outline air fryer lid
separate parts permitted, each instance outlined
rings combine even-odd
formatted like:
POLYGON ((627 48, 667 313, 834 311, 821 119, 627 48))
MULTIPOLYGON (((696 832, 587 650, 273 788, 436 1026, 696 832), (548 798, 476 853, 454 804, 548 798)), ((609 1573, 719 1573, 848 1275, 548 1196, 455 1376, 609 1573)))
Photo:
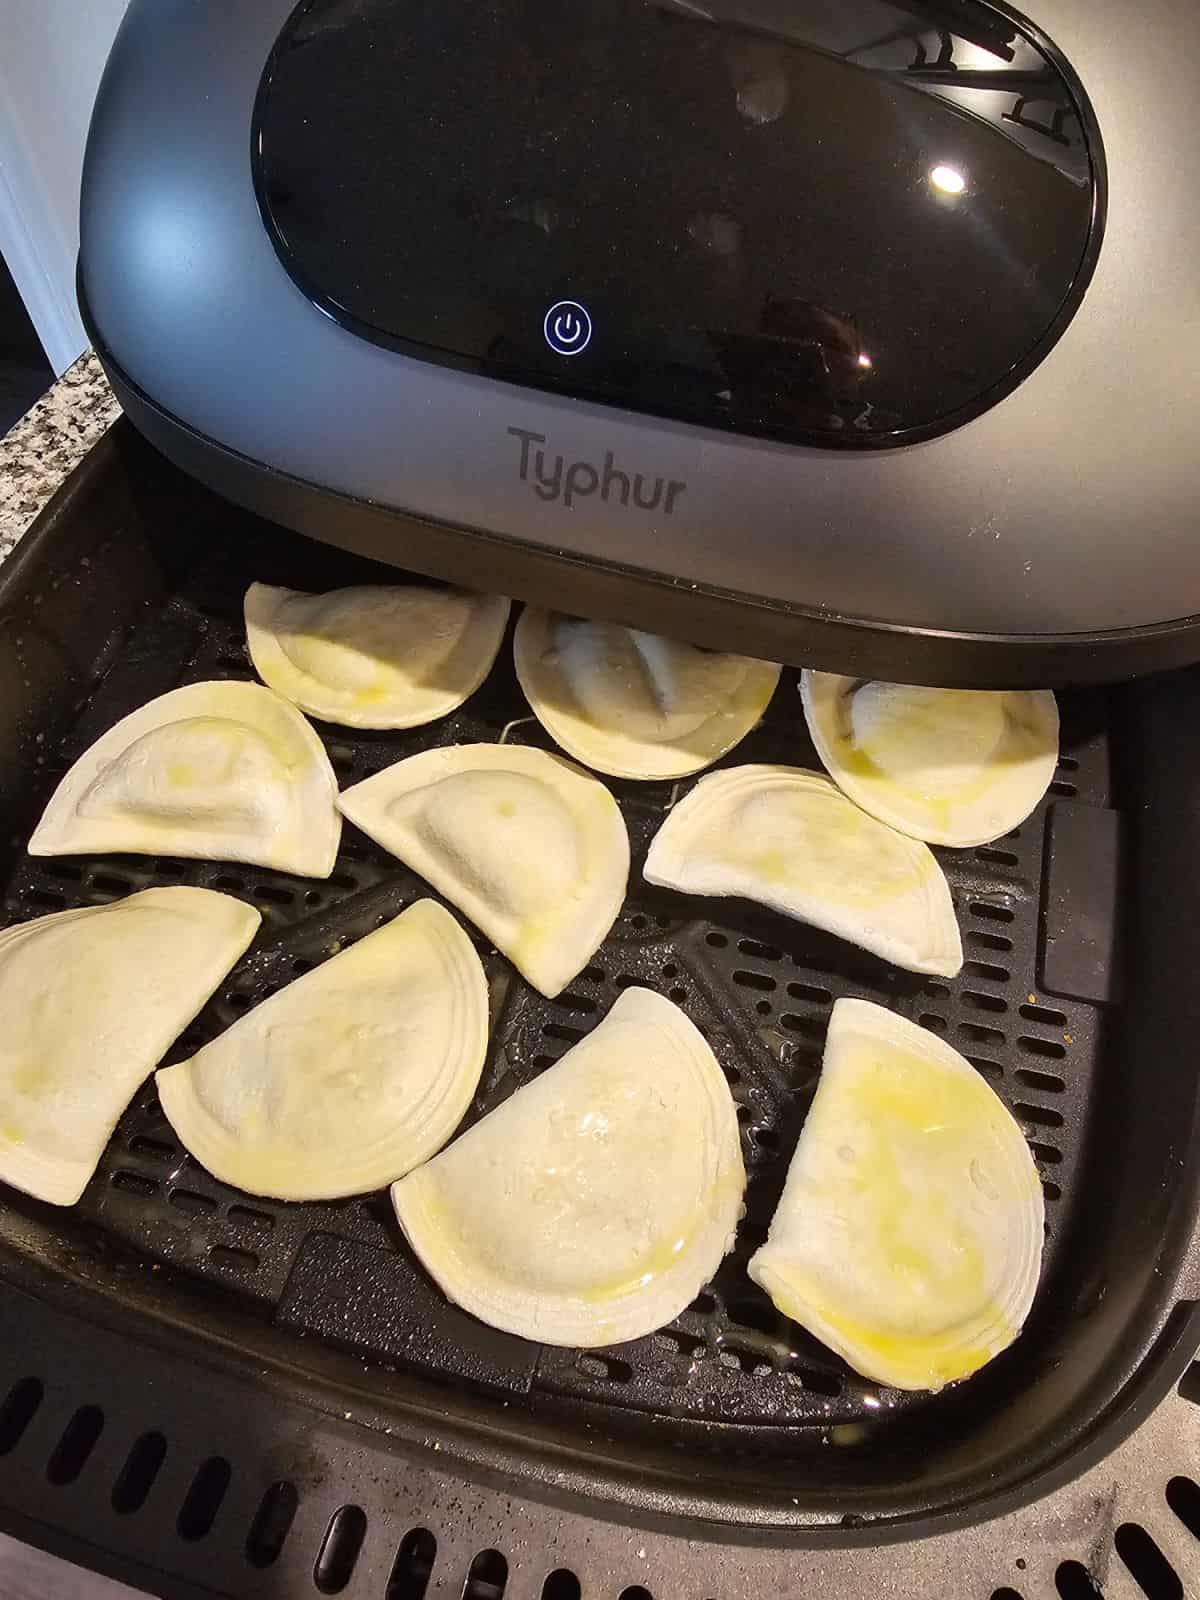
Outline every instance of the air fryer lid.
POLYGON ((360 333, 432 359, 722 427, 830 444, 880 445, 947 428, 997 399, 1042 355, 1077 299, 1096 244, 1097 173, 1089 151, 1090 115, 1056 61, 1023 32, 969 6, 930 59, 914 6, 832 7, 729 0, 712 8, 618 0, 592 7, 496 0, 483 7, 377 6, 347 9, 341 0, 310 0, 287 23, 266 71, 253 133, 260 201, 285 267, 316 301, 360 333), (1029 84, 1048 120, 1012 115, 1009 95, 976 84, 1029 84), (578 307, 547 333, 546 311, 568 288, 578 307), (875 13, 875 37, 864 36, 865 9, 875 13))
POLYGON ((1170 177, 1200 162, 1200 127, 1188 114, 1200 22, 1183 0, 1160 0, 1100 20, 1088 0, 1041 0, 1034 21, 977 0, 724 0, 702 9, 672 0, 618 0, 566 11, 546 0, 430 5, 411 0, 249 0, 236 7, 168 7, 132 0, 97 100, 84 180, 80 290, 99 350, 131 417, 176 462, 276 521, 402 566, 764 657, 905 681, 1033 684, 1114 677, 1200 655, 1200 572, 1190 550, 1200 459, 1180 438, 1197 380, 1178 307, 1194 302, 1200 223, 1170 177))

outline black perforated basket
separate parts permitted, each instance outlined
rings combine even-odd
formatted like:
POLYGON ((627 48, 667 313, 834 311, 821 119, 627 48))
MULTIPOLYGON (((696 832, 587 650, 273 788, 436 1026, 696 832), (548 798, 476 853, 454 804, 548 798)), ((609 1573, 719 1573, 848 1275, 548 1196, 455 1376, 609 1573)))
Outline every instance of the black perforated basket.
MULTIPOLYGON (((1028 1501, 1083 1471, 1152 1410, 1200 1343, 1190 1272, 1200 1164, 1196 1148, 1200 818, 1200 675, 1189 674, 1062 698, 1063 757, 1047 800, 1013 835, 979 850, 942 853, 964 935, 967 963, 956 980, 914 978, 807 927, 737 901, 696 902, 642 884, 644 849, 682 785, 616 783, 636 858, 626 908, 594 960, 555 1002, 539 997, 481 940, 492 995, 493 1039, 473 1118, 542 1070, 599 1020, 624 985, 649 984, 683 1006, 710 1041, 737 1101, 750 1188, 737 1248, 691 1307, 659 1335, 599 1352, 553 1349, 492 1332, 447 1305, 406 1252, 384 1194, 328 1205, 254 1201, 216 1182, 178 1147, 148 1084, 129 1107, 78 1207, 59 1211, 6 1191, 0 1202, 0 1521, 10 1529, 168 1594, 342 1593, 402 1600, 427 1592, 474 1596, 644 1594, 637 1553, 648 1537, 670 1536, 674 1593, 705 1600, 719 1554, 724 1593, 751 1593, 800 1546, 861 1546, 959 1527, 1028 1501), (840 994, 876 999, 946 1038, 967 1055, 1025 1126, 1048 1199, 1044 1283, 1025 1335, 981 1375, 936 1397, 904 1395, 865 1381, 777 1313, 744 1271, 762 1239, 816 1081, 829 1008, 840 994), (482 1564, 473 1576, 444 1566, 447 1521, 482 1564)), ((6 921, 109 900, 150 884, 197 883, 247 898, 265 917, 257 941, 171 1055, 185 1056, 266 995, 430 891, 352 827, 328 882, 227 864, 134 857, 29 859, 22 842, 63 768, 119 716, 183 681, 250 676, 240 617, 249 580, 317 589, 386 572, 248 517, 183 480, 122 425, 109 435, 0 571, 0 768, 6 921)), ((451 719, 403 734, 320 729, 343 786, 431 744, 501 740, 546 744, 519 693, 506 649, 485 686, 451 719)), ((761 727, 728 759, 816 765, 789 670, 761 727)))

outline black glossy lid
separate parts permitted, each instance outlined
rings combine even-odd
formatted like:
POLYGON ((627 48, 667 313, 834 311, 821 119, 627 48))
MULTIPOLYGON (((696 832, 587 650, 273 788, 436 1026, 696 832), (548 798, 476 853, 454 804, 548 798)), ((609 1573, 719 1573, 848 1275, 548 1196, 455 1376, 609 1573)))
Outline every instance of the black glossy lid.
POLYGON ((936 0, 596 0, 572 7, 553 0, 306 0, 291 17, 265 73, 254 130, 259 199, 285 265, 310 296, 361 333, 435 359, 615 403, 746 431, 826 443, 896 443, 950 427, 999 398, 1044 354, 1081 295, 1097 242, 1099 149, 1088 111, 1065 63, 1027 28, 987 5, 936 0))

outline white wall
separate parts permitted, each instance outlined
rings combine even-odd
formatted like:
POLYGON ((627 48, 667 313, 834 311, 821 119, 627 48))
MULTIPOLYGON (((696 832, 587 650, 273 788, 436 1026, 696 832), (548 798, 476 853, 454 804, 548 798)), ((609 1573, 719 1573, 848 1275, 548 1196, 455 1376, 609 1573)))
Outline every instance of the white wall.
POLYGON ((87 345, 75 300, 79 184, 88 124, 101 72, 127 0, 0 0, 0 249, 56 372, 62 372, 87 345))

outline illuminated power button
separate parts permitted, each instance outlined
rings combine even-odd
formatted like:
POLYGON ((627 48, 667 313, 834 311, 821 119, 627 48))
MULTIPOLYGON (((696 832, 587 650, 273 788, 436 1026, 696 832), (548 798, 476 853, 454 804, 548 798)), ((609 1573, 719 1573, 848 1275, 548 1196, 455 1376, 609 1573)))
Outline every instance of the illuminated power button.
POLYGON ((546 313, 543 326, 546 340, 551 349, 563 356, 571 356, 581 353, 589 344, 592 333, 592 323, 590 315, 583 306, 576 302, 565 300, 553 304, 546 313))

